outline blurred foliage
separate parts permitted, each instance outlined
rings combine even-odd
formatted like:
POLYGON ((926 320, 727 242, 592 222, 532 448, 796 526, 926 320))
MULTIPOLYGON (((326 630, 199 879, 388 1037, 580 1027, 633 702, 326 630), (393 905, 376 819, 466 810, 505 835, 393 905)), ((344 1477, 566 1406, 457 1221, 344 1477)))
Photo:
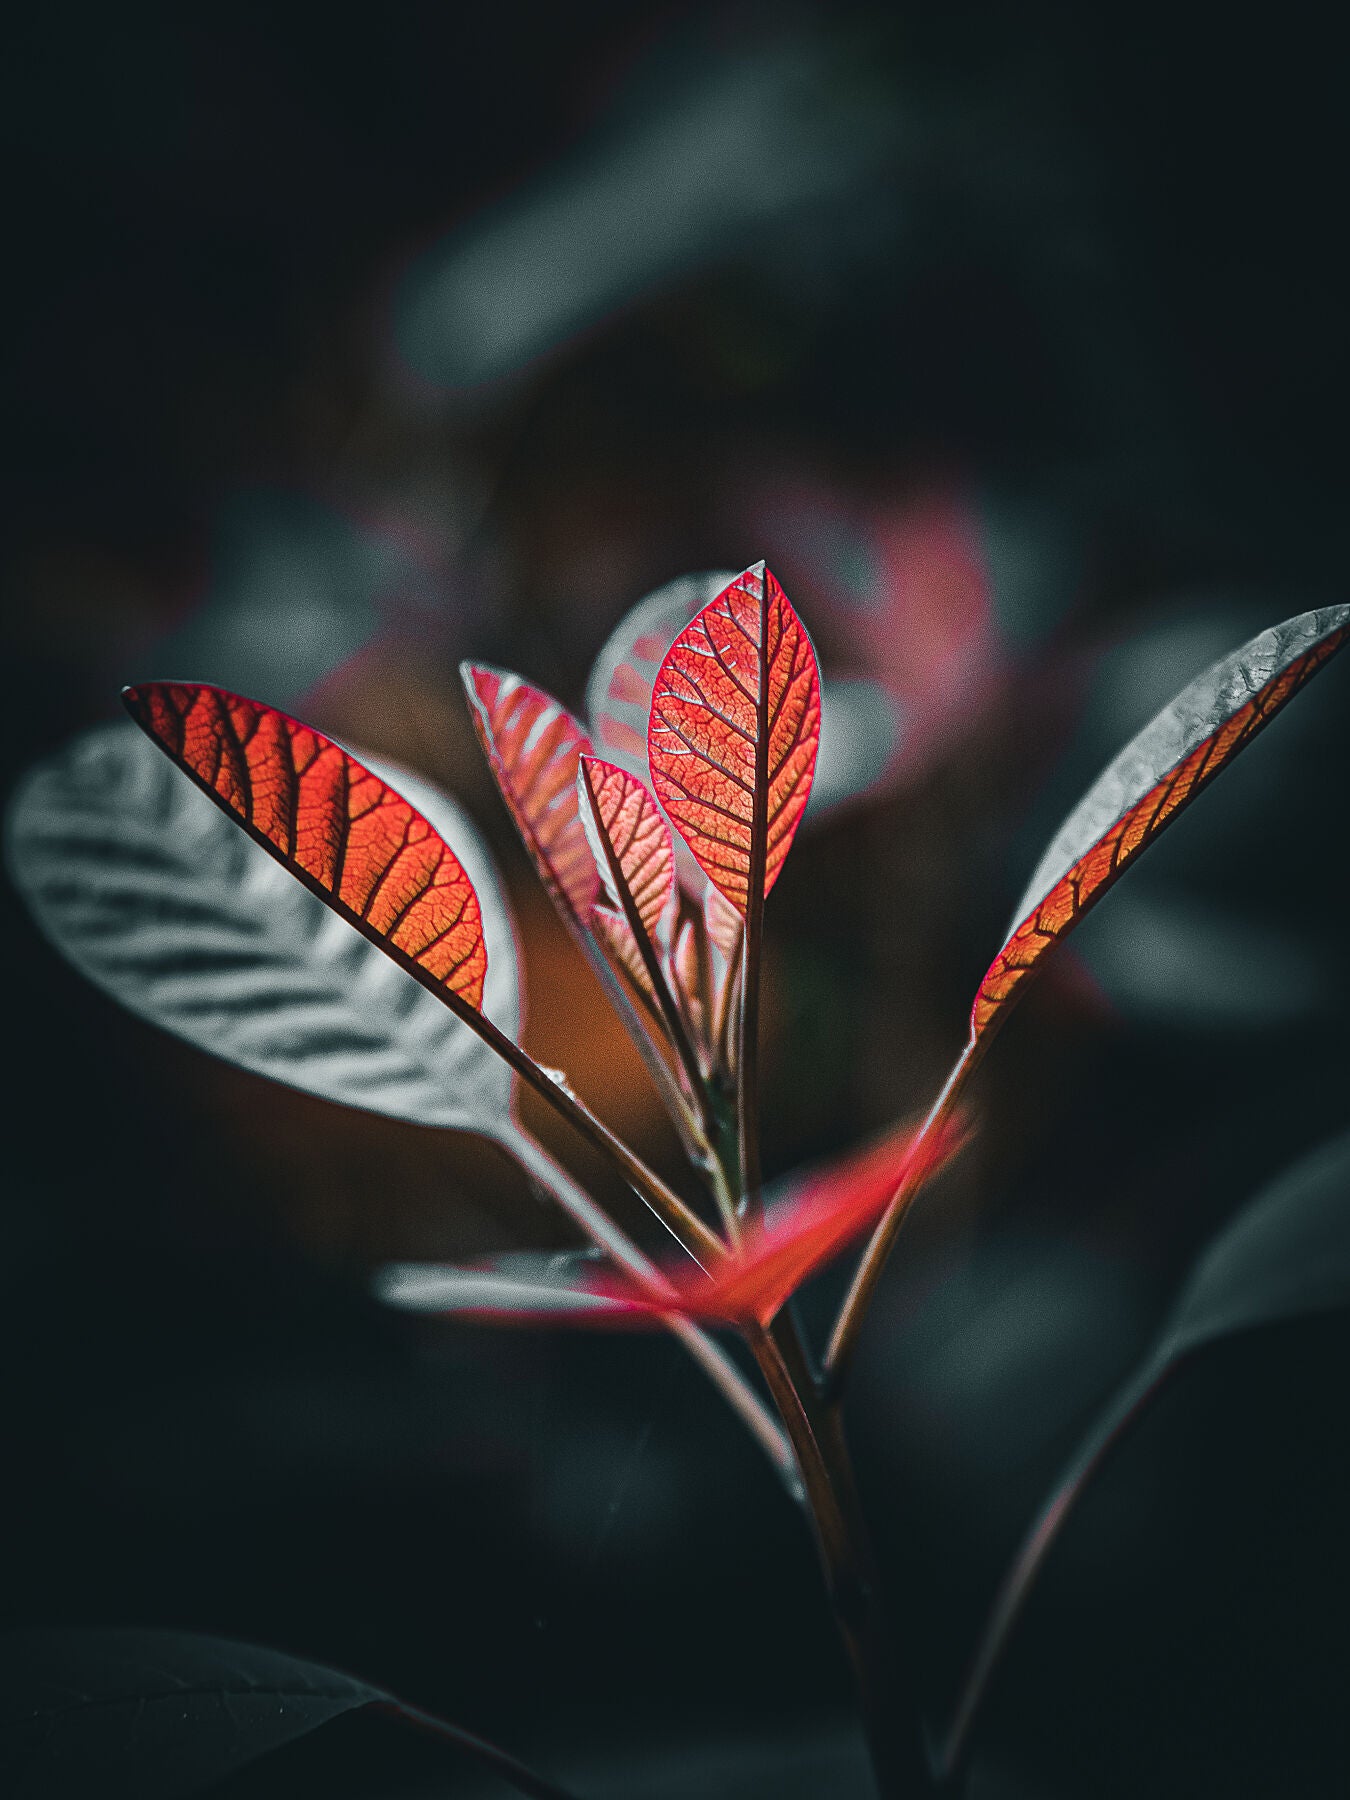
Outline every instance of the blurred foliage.
MULTIPOLYGON (((977 689, 916 681, 936 707, 933 744, 880 798, 804 835, 769 910, 768 1169, 840 1148, 925 1100, 1047 826, 1156 701, 1258 624, 1344 594, 1346 354, 1341 70, 1320 11, 1290 7, 1258 26, 1203 7, 803 7, 537 8, 506 0, 488 9, 415 4, 363 15, 250 5, 140 17, 104 8, 33 9, 10 25, 0 122, 13 191, 7 219, 3 779, 113 707, 120 681, 159 676, 237 681, 451 787, 497 850, 526 946, 529 1044, 669 1169, 675 1156, 637 1066, 539 898, 476 755, 453 673, 461 654, 510 663, 578 705, 591 655, 635 598, 678 573, 768 558, 833 653, 849 649, 850 607, 936 494, 957 497, 984 575, 989 656, 977 689)), ((414 1341, 363 1294, 372 1263, 526 1241, 535 1206, 492 1150, 285 1093, 156 1037, 59 967, 5 892, 6 995, 17 1038, 3 1264, 15 1620, 168 1623, 270 1642, 349 1668, 511 1742, 571 1745, 580 1761, 703 1732, 761 1740, 842 1704, 846 1688, 806 1545, 764 1471, 663 1346, 448 1330, 414 1341)), ((931 1702, 946 1700, 999 1567, 1077 1428, 1141 1347, 1198 1243, 1247 1193, 1345 1116, 1344 683, 1334 670, 1106 904, 989 1061, 980 1146, 914 1221, 868 1342, 853 1424, 890 1580, 927 1645, 931 1702)), ((1074 1569, 1046 1591, 990 1728, 991 1793, 1323 1793, 1333 1782, 1345 1647, 1343 1328, 1291 1328, 1266 1360, 1244 1350, 1177 1395, 1084 1514, 1074 1569)), ((898 586, 895 659, 922 634, 898 586)))

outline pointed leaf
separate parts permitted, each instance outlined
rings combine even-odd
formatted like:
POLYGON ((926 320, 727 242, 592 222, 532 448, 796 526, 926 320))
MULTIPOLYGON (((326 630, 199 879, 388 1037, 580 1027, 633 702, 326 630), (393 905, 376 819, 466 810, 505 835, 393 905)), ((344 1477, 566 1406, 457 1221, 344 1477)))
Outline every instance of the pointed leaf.
POLYGON ((487 960, 479 901, 461 863, 428 821, 385 782, 324 735, 274 709, 210 686, 157 682, 124 689, 124 700, 135 721, 265 848, 373 941, 432 989, 447 992, 475 1011, 481 1005, 487 960))
POLYGON ((619 881, 626 885, 642 925, 654 946, 661 940, 663 923, 674 894, 674 854, 670 831, 655 802, 642 782, 616 765, 582 755, 577 780, 586 782, 595 806, 581 805, 582 822, 612 908, 622 909, 619 881))
POLYGON ((1179 1367, 1197 1353, 1240 1334, 1350 1306, 1350 1135, 1343 1135, 1302 1160, 1236 1214, 1213 1238, 1166 1318, 1150 1352, 1114 1396, 1088 1432, 1028 1530, 991 1608, 949 1732, 942 1763, 949 1772, 961 1761, 977 1711, 1027 1599, 1065 1523, 1103 1463, 1179 1367))
POLYGON ((949 1120, 919 1141, 909 1125, 839 1163, 806 1175, 786 1200, 771 1208, 766 1224, 749 1232, 741 1251, 709 1280, 696 1274, 677 1283, 686 1313, 738 1322, 750 1318, 766 1326, 803 1283, 878 1220, 903 1182, 914 1181, 912 1193, 938 1173, 963 1145, 967 1134, 963 1123, 949 1120))
POLYGON ((648 750, 656 794, 710 879, 745 917, 753 881, 766 896, 777 878, 809 796, 819 741, 820 704, 818 667, 808 635, 773 576, 760 564, 750 569, 701 612, 673 644, 658 673, 648 734, 648 750))
MULTIPOLYGON (((656 678, 670 645, 698 613, 737 578, 734 571, 682 576, 646 596, 621 620, 597 657, 587 684, 587 713, 598 752, 648 784, 651 780, 647 751, 647 726, 656 678)), ((861 676, 822 676, 821 700, 824 729, 805 822, 814 822, 835 806, 873 790, 891 765, 900 733, 895 707, 884 685, 861 676)), ((676 843, 682 883, 690 887, 684 844, 676 843)))
POLYGON ((1310 677, 1342 646, 1350 629, 1350 605, 1307 612, 1259 635, 1194 680, 1118 755, 1071 814, 1043 857, 1015 914, 1014 926, 980 985, 972 1011, 972 1040, 980 1038, 1000 1017, 1029 971, 1079 921, 1140 853, 1266 725, 1310 677))
POLYGON ((461 1771, 465 1757, 494 1772, 518 1792, 544 1800, 565 1800, 562 1791, 471 1734, 401 1702, 385 1691, 352 1676, 261 1646, 177 1631, 128 1629, 14 1631, 0 1636, 0 1783, 10 1800, 86 1800, 87 1796, 135 1795, 136 1800, 174 1800, 217 1788, 227 1777, 351 1712, 372 1711, 438 1739, 452 1752, 461 1771))
POLYGON ((562 913, 584 929, 599 888, 598 874, 579 814, 576 784, 579 757, 592 746, 579 722, 552 697, 507 671, 466 663, 460 666, 475 726, 503 796, 540 876, 562 913))
POLYGON ((624 1272, 599 1266, 590 1272, 582 1258, 501 1258, 481 1269, 450 1269, 443 1265, 395 1265, 382 1273, 378 1287, 382 1298, 407 1310, 472 1313, 501 1320, 638 1326, 656 1324, 673 1316, 723 1322, 768 1324, 800 1285, 875 1222, 902 1183, 918 1173, 921 1184, 942 1169, 966 1140, 962 1123, 949 1121, 920 1141, 909 1124, 842 1160, 791 1178, 769 1196, 768 1223, 749 1230, 741 1247, 710 1278, 687 1261, 661 1269, 672 1303, 663 1306, 624 1272))
POLYGON ((737 578, 734 571, 684 576, 670 582, 644 598, 624 616, 598 655, 587 684, 587 711, 597 752, 647 784, 651 781, 647 750, 647 729, 656 677, 672 644, 688 624, 737 578))
MULTIPOLYGON (((329 1100, 428 1125, 497 1132, 509 1112, 511 1072, 467 1026, 246 834, 128 720, 96 728, 23 778, 7 818, 6 857, 14 881, 46 936, 87 978, 139 1016, 241 1067, 329 1100)), ((447 796, 410 774, 366 759, 456 847, 478 895, 490 960, 481 1010, 509 1037, 518 1034, 520 1010, 512 928, 491 862, 466 816, 447 796)))

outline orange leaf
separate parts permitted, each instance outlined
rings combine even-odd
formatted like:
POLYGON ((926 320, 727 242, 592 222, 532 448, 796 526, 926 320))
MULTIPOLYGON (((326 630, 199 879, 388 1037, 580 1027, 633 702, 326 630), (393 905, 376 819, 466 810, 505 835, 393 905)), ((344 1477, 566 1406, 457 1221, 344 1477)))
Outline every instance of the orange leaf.
POLYGON ((649 726, 648 751, 656 794, 706 874, 744 918, 754 881, 766 895, 776 880, 809 797, 819 740, 820 690, 818 667, 810 639, 775 578, 759 563, 744 573, 698 614, 670 648, 657 677, 649 726))
POLYGON ((599 877, 579 813, 576 785, 579 758, 592 747, 581 725, 557 700, 508 671, 466 663, 460 666, 475 727, 503 796, 534 863, 556 905, 584 931, 599 888, 599 877))
POLYGON ((125 689, 123 698, 134 720, 225 810, 320 897, 429 986, 447 990, 475 1011, 481 1005, 487 958, 478 898, 457 858, 426 819, 388 785, 324 735, 272 708, 209 686, 156 682, 125 689))
POLYGON ((1015 915, 1017 921, 979 987, 972 1010, 972 1045, 999 1021, 1028 973, 1110 888, 1133 860, 1277 714, 1299 689, 1343 644, 1350 630, 1350 605, 1304 613, 1259 635, 1199 676, 1126 746, 1080 802, 1046 852, 1015 915))

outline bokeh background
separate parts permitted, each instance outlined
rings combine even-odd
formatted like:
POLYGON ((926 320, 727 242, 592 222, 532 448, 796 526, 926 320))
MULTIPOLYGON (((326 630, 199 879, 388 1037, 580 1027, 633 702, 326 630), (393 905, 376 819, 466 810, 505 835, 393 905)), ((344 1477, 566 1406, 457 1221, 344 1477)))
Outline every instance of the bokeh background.
MULTIPOLYGON (((174 675, 239 687, 438 780, 467 804, 500 860, 525 952, 529 1045, 667 1170, 679 1165, 639 1066, 535 887, 476 752, 454 671, 462 655, 508 664, 579 707, 591 657, 636 599, 679 573, 770 560, 834 667, 875 684, 890 734, 886 781, 803 836, 770 907, 764 1152, 771 1173, 838 1152, 924 1103, 961 1040, 966 1005, 1045 837, 1112 751, 1194 672, 1266 623, 1345 596, 1347 313, 1343 70, 1321 8, 1253 20, 1197 7, 555 7, 36 9, 8 24, 0 124, 8 170, 2 782, 116 708, 121 682, 174 675)), ((566 1241, 499 1153, 480 1143, 331 1108, 215 1063, 121 1014, 60 963, 4 889, 8 1082, 0 1320, 6 1383, 6 1622, 169 1624, 270 1643, 350 1668, 614 1793, 843 1794, 854 1770, 845 1681, 804 1534, 754 1452, 666 1342, 409 1326, 367 1297, 377 1263, 566 1241)), ((867 1339, 852 1411, 866 1499, 935 1722, 944 1714, 1001 1566, 1076 1435, 1131 1365, 1204 1238, 1267 1178, 1346 1123, 1346 671, 1325 674, 1112 897, 1021 1010, 980 1079, 981 1140, 908 1231, 867 1339)), ((1170 1393, 1099 1485, 1056 1556, 982 1727, 976 1793, 1022 1796, 1335 1792, 1346 1753, 1347 1328, 1333 1318, 1226 1349, 1170 1393)), ((323 1791, 376 1792, 352 1756, 323 1791)))

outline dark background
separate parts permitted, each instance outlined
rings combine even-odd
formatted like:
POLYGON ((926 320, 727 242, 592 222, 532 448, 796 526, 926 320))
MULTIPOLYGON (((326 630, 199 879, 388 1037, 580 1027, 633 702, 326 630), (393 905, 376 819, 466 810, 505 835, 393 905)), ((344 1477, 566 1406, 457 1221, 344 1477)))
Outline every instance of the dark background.
MULTIPOLYGON (((765 1153, 772 1172, 838 1150, 925 1102, 960 1041, 966 1005, 1048 831, 1113 749, 1193 672, 1265 623, 1345 596, 1347 337, 1344 68, 1323 9, 943 7, 543 8, 42 10, 8 22, 0 90, 6 171, 3 781, 115 708, 122 681, 176 675, 236 685, 431 774, 466 800, 497 852, 527 948, 530 1047, 665 1164, 673 1154, 639 1072, 532 884, 474 752, 453 669, 462 654, 508 663, 579 707, 590 658, 629 604, 675 574, 767 557, 830 655, 867 664, 927 696, 929 736, 876 797, 802 839, 771 907, 765 1153), (971 619, 980 680, 944 683, 944 621, 971 619), (886 593, 868 638, 856 596, 886 593)), ((122 1014, 57 961, 5 888, 5 996, 11 1046, 0 1317, 6 1385, 6 1622, 167 1624, 266 1642, 349 1668, 615 1792, 715 1791, 699 1746, 735 1743, 746 1793, 789 1791, 765 1757, 846 1730, 847 1687, 803 1532, 755 1454, 666 1342, 409 1327, 365 1298, 377 1262, 562 1239, 495 1151, 291 1095, 170 1042, 122 1014)), ((1022 1010, 981 1076, 982 1139, 908 1233, 867 1340, 853 1412, 866 1500, 935 1721, 945 1711, 999 1570, 1074 1437, 1138 1354, 1198 1245, 1262 1181, 1345 1124, 1345 669, 1330 670, 1113 897, 1022 1010)), ((1064 1540, 984 1722, 977 1793, 1060 1796, 1332 1793, 1344 1766, 1348 1334, 1333 1318, 1226 1349, 1171 1392, 1103 1480, 1064 1540)))

